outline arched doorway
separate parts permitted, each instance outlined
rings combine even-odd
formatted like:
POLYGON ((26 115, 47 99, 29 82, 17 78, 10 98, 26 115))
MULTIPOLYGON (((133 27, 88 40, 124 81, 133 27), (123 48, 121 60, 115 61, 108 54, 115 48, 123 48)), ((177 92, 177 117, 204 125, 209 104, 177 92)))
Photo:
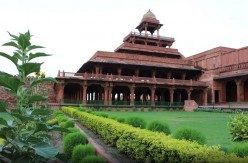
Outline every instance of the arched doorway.
POLYGON ((229 102, 236 102, 237 100, 237 87, 235 81, 230 81, 226 83, 226 101, 229 102))

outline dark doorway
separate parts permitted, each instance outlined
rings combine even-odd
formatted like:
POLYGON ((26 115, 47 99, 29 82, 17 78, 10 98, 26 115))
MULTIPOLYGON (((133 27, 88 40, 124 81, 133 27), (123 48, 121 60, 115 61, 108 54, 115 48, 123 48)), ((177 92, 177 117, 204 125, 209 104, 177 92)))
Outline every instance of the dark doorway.
POLYGON ((231 82, 227 82, 226 85, 226 101, 229 102, 236 102, 237 100, 237 87, 235 82, 233 81, 229 81, 231 82))
POLYGON ((214 94, 215 92, 215 103, 219 103, 219 91, 217 90, 215 90, 214 94))

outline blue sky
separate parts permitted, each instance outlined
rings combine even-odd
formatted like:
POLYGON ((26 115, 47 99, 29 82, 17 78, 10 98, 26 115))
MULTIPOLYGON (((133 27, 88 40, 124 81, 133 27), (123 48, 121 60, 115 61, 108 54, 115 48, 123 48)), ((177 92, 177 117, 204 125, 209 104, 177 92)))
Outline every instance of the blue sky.
MULTIPOLYGON (((41 50, 54 55, 36 61, 45 61, 42 67, 42 71, 45 71, 48 76, 56 76, 59 69, 69 72, 76 72, 80 67, 84 63, 98 50, 105 51, 112 51, 121 44, 124 37, 131 31, 135 31, 135 27, 139 24, 144 14, 150 9, 156 16, 160 23, 164 24, 160 31, 160 35, 174 37, 176 41, 172 47, 178 49, 185 56, 189 56, 215 47, 222 46, 237 48, 248 46, 248 12, 247 8, 248 4, 248 0, 169 0, 103 0, 93 0, 89 1, 83 0, 0 0, 0 18, 1 22, 0 29, 0 45, 9 41, 9 37, 6 31, 16 34, 25 32, 29 29, 33 36, 32 43, 45 46, 46 49, 41 50)), ((13 74, 18 73, 9 62, 5 58, 0 58, 0 70, 13 74)), ((6 47, 0 47, 0 51, 11 53, 13 49, 6 47)))

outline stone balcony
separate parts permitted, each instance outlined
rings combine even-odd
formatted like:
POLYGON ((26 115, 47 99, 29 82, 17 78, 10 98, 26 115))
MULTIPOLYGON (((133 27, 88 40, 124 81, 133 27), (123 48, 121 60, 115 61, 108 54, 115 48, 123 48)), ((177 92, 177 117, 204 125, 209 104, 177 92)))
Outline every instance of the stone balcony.
POLYGON ((95 74, 81 73, 61 72, 59 71, 57 78, 63 79, 61 78, 68 79, 78 79, 92 81, 92 80, 103 81, 119 82, 132 83, 143 84, 141 83, 150 84, 164 85, 179 86, 190 86, 207 87, 207 86, 206 82, 190 80, 172 79, 159 78, 145 77, 125 76, 114 75, 104 74, 95 74))

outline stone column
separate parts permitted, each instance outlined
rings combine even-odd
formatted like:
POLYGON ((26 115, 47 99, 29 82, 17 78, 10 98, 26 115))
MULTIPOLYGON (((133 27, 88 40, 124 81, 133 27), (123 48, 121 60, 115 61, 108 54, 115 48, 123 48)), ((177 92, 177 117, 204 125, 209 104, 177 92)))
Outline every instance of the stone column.
MULTIPOLYGON (((65 85, 62 81, 62 83, 58 83, 57 88, 57 92, 56 101, 59 102, 59 101, 64 99, 64 89, 65 85)), ((62 101, 61 101, 62 103, 64 102, 62 101)))
POLYGON ((154 78, 155 80, 156 76, 156 70, 152 70, 152 78, 154 78))
POLYGON ((183 72, 181 75, 182 80, 185 80, 186 76, 186 72, 183 72))
POLYGON ((135 77, 139 77, 139 69, 135 69, 135 77))
POLYGON ((113 86, 114 85, 110 84, 108 90, 109 104, 110 105, 112 105, 112 97, 111 99, 112 95, 113 86))
POLYGON ((192 88, 188 88, 190 89, 187 89, 188 99, 189 100, 191 100, 191 96, 192 88))
POLYGON ((151 92, 151 105, 154 106, 155 106, 155 92, 156 88, 157 87, 153 86, 150 88, 151 92))
POLYGON ((134 96, 135 86, 133 85, 131 86, 130 87, 130 106, 134 106, 134 96))
POLYGON ((168 71, 167 75, 167 79, 171 79, 171 71, 168 71))
POLYGON ((215 91, 212 87, 211 94, 212 94, 211 97, 212 98, 211 101, 213 105, 215 102, 215 91))
POLYGON ((175 88, 173 87, 171 88, 169 88, 170 94, 170 104, 172 105, 174 102, 174 92, 175 88))
POLYGON ((237 86, 237 102, 241 102, 244 101, 244 81, 240 79, 236 79, 235 81, 237 86))
POLYGON ((87 86, 88 85, 84 84, 82 86, 83 91, 82 89, 83 93, 83 97, 82 102, 83 100, 83 105, 86 105, 87 98, 86 94, 87 96, 87 86))
POLYGON ((120 66, 117 70, 118 76, 120 77, 122 72, 122 68, 120 66))
POLYGON ((127 96, 127 90, 124 90, 123 96, 123 100, 126 101, 127 101, 128 97, 127 96))
POLYGON ((207 105, 207 100, 208 102, 207 96, 208 98, 207 94, 208 96, 207 91, 208 91, 207 88, 203 90, 203 104, 206 105, 207 105))
POLYGON ((108 83, 105 83, 104 90, 104 104, 105 106, 108 105, 108 83))

